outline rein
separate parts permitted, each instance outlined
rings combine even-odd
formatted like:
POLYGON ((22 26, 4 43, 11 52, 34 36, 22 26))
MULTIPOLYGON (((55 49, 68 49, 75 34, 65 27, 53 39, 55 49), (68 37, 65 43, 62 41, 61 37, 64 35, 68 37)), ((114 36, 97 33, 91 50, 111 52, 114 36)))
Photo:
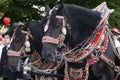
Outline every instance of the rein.
MULTIPOLYGON (((107 19, 108 21, 108 16, 111 12, 112 13, 113 10, 108 9, 105 5, 107 4, 105 3, 102 4, 105 6, 101 7, 101 8, 100 12, 99 10, 97 10, 97 8, 93 10, 99 11, 99 12, 103 14, 101 15, 102 19, 99 23, 95 30, 94 30, 92 34, 89 38, 82 46, 83 47, 87 45, 85 44, 87 44, 91 41, 92 42, 93 41, 92 47, 93 46, 94 48, 96 44, 98 39, 99 39, 99 37, 95 39, 97 31, 98 33, 100 29, 108 23, 107 19), (93 40, 94 39, 96 40, 93 40)), ((55 44, 59 44, 60 41, 59 36, 57 36, 59 37, 55 39, 55 38, 48 36, 43 36, 42 41, 44 43, 50 43, 55 44)), ((62 32, 64 32, 62 33, 64 37, 64 39, 66 34, 63 33, 65 33, 68 32, 66 30, 66 26, 65 25, 67 24, 65 20, 64 16, 58 16, 57 14, 56 18, 64 20, 63 21, 62 32)), ((78 46, 79 44, 76 46, 74 47, 76 48, 74 48, 68 52, 67 52, 62 55, 63 57, 67 54, 73 52, 75 49, 76 51, 79 50, 78 46), (76 49, 77 47, 77 50, 76 49)), ((81 60, 90 55, 90 52, 94 50, 91 50, 90 50, 88 55, 87 53, 84 57, 83 56, 81 60)), ((49 25, 49 20, 50 22, 49 18, 47 22, 48 24, 45 24, 48 26, 49 25)), ((62 43, 64 43, 64 40, 62 40, 62 43)))
MULTIPOLYGON (((92 39, 94 40, 84 44, 90 45, 90 47, 89 45, 87 49, 86 46, 83 45, 82 48, 76 50, 72 52, 66 53, 61 54, 64 56, 65 60, 69 61, 70 62, 77 62, 82 60, 86 58, 91 54, 92 54, 92 51, 95 50, 93 49, 97 47, 95 46, 101 46, 96 44, 99 44, 101 36, 102 36, 106 29, 106 27, 102 27, 104 28, 101 28, 97 34, 96 33, 95 38, 92 39), (70 54, 71 56, 74 52, 75 56, 74 59, 72 55, 70 59, 70 56, 66 56, 70 54), (79 58, 78 56, 79 54, 79 58), (78 54, 78 55, 77 56, 77 54, 78 54)), ((107 40, 107 39, 106 38, 106 40, 107 40)), ((106 48, 107 48, 107 47, 106 46, 106 48)))
MULTIPOLYGON (((108 27, 108 15, 112 13, 114 11, 109 9, 108 9, 106 5, 106 4, 100 9, 100 12, 99 9, 97 10, 97 7, 96 10, 97 12, 98 10, 101 14, 102 12, 101 18, 102 16, 102 20, 99 23, 95 30, 94 30, 92 34, 89 38, 85 43, 81 43, 74 47, 74 48, 70 50, 69 51, 67 46, 66 48, 66 52, 64 51, 63 53, 62 51, 59 53, 62 53, 58 55, 61 59, 65 60, 65 77, 66 79, 64 80, 69 80, 69 74, 70 74, 67 69, 69 68, 68 63, 68 62, 79 63, 79 62, 84 60, 85 58, 90 57, 86 60, 89 62, 87 62, 89 66, 87 66, 87 70, 86 71, 88 71, 88 67, 93 64, 97 62, 99 59, 99 58, 101 59, 111 67, 113 68, 113 70, 120 74, 120 68, 114 64, 114 62, 104 54, 108 46, 108 42, 109 34, 107 31, 108 27), (81 46, 83 47, 80 47, 81 46)), ((60 42, 62 41, 63 44, 64 40, 64 39, 62 40, 59 37, 55 39, 55 38, 47 36, 44 36, 42 40, 43 43, 50 43, 54 44, 59 45, 60 42)), ((62 29, 65 28, 65 30, 62 30, 63 31, 62 35, 64 36, 65 39, 66 33, 65 35, 64 32, 66 30, 66 28, 63 24, 62 29)), ((64 15, 60 17, 57 18, 63 19, 63 22, 65 22, 64 15)), ((49 24, 49 19, 47 22, 47 27, 49 24)), ((87 77, 84 79, 87 80, 87 77)), ((87 72, 85 73, 89 74, 87 72)), ((75 74, 74 78, 76 76, 75 74)), ((65 24, 67 23, 63 23, 65 24)))

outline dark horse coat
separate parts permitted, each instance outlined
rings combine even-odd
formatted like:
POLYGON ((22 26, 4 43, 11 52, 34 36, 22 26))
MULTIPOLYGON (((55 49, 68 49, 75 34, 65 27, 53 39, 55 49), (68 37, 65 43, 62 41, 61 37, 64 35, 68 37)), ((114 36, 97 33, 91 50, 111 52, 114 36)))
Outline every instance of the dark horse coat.
MULTIPOLYGON (((43 21, 46 28, 47 25, 48 27, 47 31, 46 29, 45 37, 49 37, 53 39, 56 43, 54 42, 50 43, 50 41, 46 42, 43 43, 42 55, 46 60, 51 61, 55 61, 56 57, 55 57, 57 53, 56 52, 57 49, 59 45, 55 44, 57 43, 57 40, 55 39, 59 39, 59 34, 63 33, 62 32, 62 27, 64 27, 66 28, 67 32, 67 34, 65 34, 65 38, 64 43, 71 48, 73 48, 77 46, 79 44, 85 43, 86 40, 89 39, 89 38, 100 22, 102 18, 100 13, 96 11, 78 6, 70 4, 61 4, 56 6, 52 9, 49 11, 50 10, 46 10, 48 14, 46 14, 46 21, 43 21), (58 18, 56 17, 58 16, 62 16, 62 17, 58 18), (66 23, 65 27, 64 25, 66 23), (64 19, 62 18, 63 17, 64 17, 64 19), (63 22, 65 21, 65 23, 63 22)), ((111 67, 106 64, 106 63, 101 60, 99 60, 99 61, 90 67, 89 74, 89 80, 114 80, 114 77, 115 73, 111 67)), ((112 46, 110 42, 111 41, 108 41, 108 45, 107 49, 104 54, 106 54, 109 58, 115 62, 116 57, 113 50, 111 46, 112 46)), ((75 67, 79 65, 75 63, 71 65, 75 67)), ((45 39, 46 38, 42 39, 45 40, 45 39)), ((83 45, 79 46, 80 47, 83 45)))
MULTIPOLYGON (((40 55, 42 48, 42 36, 44 35, 44 31, 42 26, 41 28, 41 23, 39 21, 35 20, 34 21, 30 21, 24 24, 17 25, 14 31, 15 31, 13 36, 11 37, 14 38, 11 43, 9 50, 17 52, 19 52, 19 50, 23 47, 24 47, 23 49, 23 53, 18 57, 20 57, 26 58, 27 57, 23 55, 23 56, 21 55, 25 53, 27 55, 31 55, 33 53, 37 52, 39 53, 37 57, 37 59, 40 55), (28 40, 30 44, 30 52, 24 52, 25 48, 26 35, 27 37, 28 36, 27 42, 28 40), (25 31, 27 33, 24 33, 25 31), (23 30, 24 32, 22 32, 23 30)), ((9 67, 12 71, 16 72, 17 70, 16 71, 18 61, 17 60, 21 58, 15 57, 13 54, 14 58, 10 56, 9 55, 9 60, 8 65, 9 63, 9 67)), ((14 30, 10 31, 11 32, 14 30)), ((36 61, 36 56, 35 59, 36 61)), ((31 57, 30 58, 31 60, 31 57)), ((23 61, 24 63, 24 60, 23 61)))

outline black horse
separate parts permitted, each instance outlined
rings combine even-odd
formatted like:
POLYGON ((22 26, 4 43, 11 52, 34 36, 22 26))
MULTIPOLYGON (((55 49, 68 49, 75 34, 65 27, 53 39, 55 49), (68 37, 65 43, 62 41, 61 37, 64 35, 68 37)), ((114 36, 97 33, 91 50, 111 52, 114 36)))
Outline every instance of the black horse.
MULTIPOLYGON (((60 78, 60 80, 61 80, 61 76, 63 77, 63 75, 62 75, 57 74, 57 75, 53 73, 46 73, 43 68, 47 68, 53 66, 54 68, 54 64, 48 61, 46 61, 41 57, 42 43, 42 38, 44 34, 44 30, 43 26, 40 25, 44 23, 42 23, 38 21, 30 21, 25 24, 17 25, 15 28, 8 30, 11 35, 12 33, 12 38, 13 38, 11 42, 10 47, 8 51, 8 66, 11 70, 15 72, 20 70, 27 71, 27 70, 23 68, 27 66, 23 64, 29 64, 30 61, 32 64, 33 65, 29 68, 35 67, 33 68, 36 68, 29 71, 28 69, 28 72, 32 72, 30 74, 32 73, 34 78, 35 73, 37 75, 39 75, 35 77, 35 79, 37 78, 41 78, 41 76, 48 76, 44 78, 48 79, 46 78, 52 78, 52 79, 56 77, 60 78), (38 72, 40 68, 41 70, 42 71, 42 68, 44 72, 38 72), (19 64, 19 63, 22 59, 22 63, 19 64), (35 54, 35 52, 39 53, 39 55, 37 54, 35 54), (30 56, 34 55, 33 56, 33 57, 30 56), (26 60, 29 59, 29 61, 26 60), (27 62, 27 63, 24 62, 28 61, 27 62), (35 70, 38 69, 38 71, 35 70), (22 66, 23 65, 25 66, 22 66), (51 77, 48 77, 49 76, 51 77)), ((26 80, 29 80, 27 79, 26 79, 26 75, 27 75, 29 74, 25 74, 23 78, 26 80)))
POLYGON ((27 22, 27 23, 16 26, 16 28, 12 31, 11 32, 13 33, 11 42, 10 47, 8 51, 9 60, 8 63, 9 67, 12 71, 16 71, 17 67, 18 61, 21 57, 22 55, 24 59, 25 56, 24 53, 27 53, 25 54, 30 55, 34 52, 36 52, 40 54, 36 57, 40 56, 40 55, 42 48, 42 44, 41 39, 42 41, 42 37, 44 34, 44 30, 42 26, 41 28, 41 23, 38 21, 34 20, 34 21, 27 22))
POLYGON ((24 42, 26 41, 25 36, 28 35, 31 42, 32 40, 32 43, 30 43, 36 45, 34 46, 32 45, 29 47, 35 47, 30 49, 34 49, 32 50, 36 49, 36 51, 40 54, 41 53, 42 45, 41 41, 42 37, 44 34, 44 32, 42 31, 44 31, 42 27, 41 28, 41 23, 38 21, 29 21, 31 22, 27 22, 25 25, 21 25, 17 26, 17 28, 15 30, 14 37, 13 35, 14 39, 12 41, 11 45, 9 50, 18 51, 20 50, 23 45, 24 47, 24 42), (20 44, 22 45, 19 45, 20 44))
MULTIPOLYGON (((90 9, 85 8, 78 6, 70 4, 63 4, 55 6, 52 10, 47 9, 46 11, 48 11, 46 15, 46 20, 42 22, 46 23, 45 26, 45 32, 46 30, 45 36, 44 36, 42 41, 43 43, 42 55, 46 60, 55 62, 56 61, 64 57, 65 60, 67 60, 66 55, 61 55, 62 53, 60 54, 61 51, 65 51, 63 50, 67 45, 67 49, 68 48, 73 50, 69 53, 71 54, 73 53, 73 57, 75 56, 73 52, 78 51, 76 52, 78 52, 84 48, 84 49, 90 46, 89 43, 91 43, 92 39, 95 39, 95 34, 101 30, 103 28, 99 28, 102 26, 100 22, 101 22, 102 19, 101 14, 100 12, 90 9), (62 33, 62 37, 61 35, 62 33)), ((93 64, 89 69, 89 80, 114 80, 114 76, 115 74, 114 70, 103 61, 100 58, 100 60, 93 64)), ((80 66, 82 66, 84 63, 81 64, 81 62, 86 62, 87 58, 89 58, 91 54, 87 55, 89 56, 84 57, 84 59, 79 59, 78 61, 72 62, 73 61, 69 62, 68 60, 68 67, 71 67, 77 70, 79 70, 80 66)), ((108 46, 104 53, 102 53, 108 56, 114 63, 116 58, 116 57, 112 48, 112 46, 109 40, 108 41, 107 46, 108 46)), ((96 46, 94 48, 91 52, 88 53, 96 53, 94 50, 96 46)), ((78 75, 79 73, 73 71, 73 74, 78 75)), ((79 79, 74 79, 73 77, 73 80, 77 80, 79 79)), ((68 73, 67 77, 69 75, 69 71, 68 73)), ((107 40, 103 40, 103 42, 105 41, 107 40)), ((70 79, 66 79, 64 80, 68 80, 70 79)), ((105 25, 104 22, 103 24, 105 25)), ((79 58, 79 53, 78 56, 79 58)), ((70 57, 72 58, 71 55, 70 57)), ((66 62, 65 65, 66 67, 66 62)), ((87 79, 82 79, 85 80, 87 79)), ((76 56, 75 58, 77 58, 76 56)), ((77 56, 77 53, 76 54, 77 56)))
MULTIPOLYGON (((28 22, 24 24, 17 25, 15 28, 8 30, 10 33, 11 35, 12 33, 12 38, 9 50, 8 51, 8 66, 11 70, 12 71, 17 72, 15 71, 23 70, 24 72, 27 71, 25 68, 26 66, 29 67, 26 65, 24 64, 29 64, 29 62, 33 64, 32 65, 30 68, 35 68, 29 71, 29 69, 28 72, 30 72, 35 75, 35 74, 40 76, 35 77, 37 78, 41 78, 41 76, 48 76, 44 78, 47 78, 45 79, 50 78, 48 79, 52 78, 52 79, 56 77, 60 77, 60 80, 61 80, 61 76, 62 78, 64 76, 60 74, 48 73, 45 72, 45 69, 48 69, 52 67, 53 67, 53 69, 56 64, 50 62, 45 60, 41 57, 42 43, 42 38, 44 34, 44 29, 42 25, 43 23, 44 25, 44 22, 42 23, 38 21, 32 21, 28 22), (39 69, 42 69, 40 70, 44 72, 40 72, 39 73, 39 69), (34 53, 37 53, 35 52, 39 53, 39 55, 34 53), (35 70, 37 69, 38 71, 35 70), (22 60, 22 64, 21 62, 22 60), (51 77, 48 77, 49 76, 51 77)), ((26 80, 26 75, 27 74, 23 75, 25 79, 26 80)), ((45 19, 43 18, 43 20, 47 20, 45 19)))

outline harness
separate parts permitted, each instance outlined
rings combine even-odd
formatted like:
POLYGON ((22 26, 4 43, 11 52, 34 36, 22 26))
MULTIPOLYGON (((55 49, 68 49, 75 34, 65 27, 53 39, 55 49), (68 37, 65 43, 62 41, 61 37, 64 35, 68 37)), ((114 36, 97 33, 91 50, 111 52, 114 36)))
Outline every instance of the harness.
MULTIPOLYGON (((22 30, 21 32, 26 35, 25 38, 25 43, 24 44, 19 51, 8 50, 8 54, 6 55, 11 56, 20 56, 24 54, 26 53, 24 52, 30 52, 30 46, 29 37, 31 37, 31 35, 29 30, 27 31, 22 30)), ((15 37, 14 34, 15 34, 15 30, 12 36, 11 43, 15 37)))
MULTIPOLYGON (((100 57, 100 59, 101 59, 111 67, 112 67, 114 71, 118 73, 116 79, 114 80, 117 80, 117 78, 120 73, 120 67, 115 65, 115 63, 108 57, 104 54, 108 46, 108 41, 109 43, 108 38, 109 38, 108 27, 108 15, 114 11, 115 10, 112 10, 108 9, 105 2, 102 3, 102 4, 94 9, 92 10, 99 11, 100 11, 102 15, 101 14, 102 19, 99 24, 96 28, 93 33, 87 41, 84 44, 83 43, 81 48, 78 47, 82 45, 80 44, 78 44, 75 48, 71 49, 70 50, 67 46, 66 49, 67 52, 61 52, 61 54, 60 55, 56 55, 58 56, 65 60, 65 76, 64 80, 77 80, 79 79, 88 80, 88 74, 89 76, 88 70, 90 65, 92 65, 98 61, 100 57), (73 68, 69 66, 69 62, 72 63, 79 63, 85 59, 87 58, 86 63, 83 70, 83 67, 78 69, 73 68)), ((48 36, 44 36, 42 40, 43 43, 48 43, 57 44, 59 45, 60 43, 64 43, 65 36, 66 34, 66 30, 64 25, 66 25, 64 16, 59 16, 59 18, 57 14, 56 18, 61 19, 62 19, 64 24, 63 23, 62 30, 62 38, 63 36, 62 40, 60 34, 57 39, 48 36)), ((50 22, 46 22, 48 23, 50 22)), ((45 24, 47 25, 49 24, 45 24)))

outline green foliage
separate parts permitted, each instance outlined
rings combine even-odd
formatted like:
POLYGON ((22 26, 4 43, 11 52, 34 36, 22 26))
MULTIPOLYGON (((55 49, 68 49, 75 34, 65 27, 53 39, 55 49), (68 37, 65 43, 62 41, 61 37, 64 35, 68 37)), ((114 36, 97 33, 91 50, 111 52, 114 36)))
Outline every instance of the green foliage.
POLYGON ((39 0, 5 0, 7 1, 4 0, 4 5, 2 1, 2 3, 3 5, 0 4, 0 12, 4 15, 0 15, 2 16, 0 22, 1 20, 0 24, 4 23, 2 21, 2 20, 5 16, 6 18, 6 16, 11 18, 11 23, 20 21, 23 22, 34 19, 39 20, 41 19, 40 13, 42 13, 38 8, 34 8, 33 5, 35 5, 39 7, 43 5, 43 4, 42 0, 41 1, 39 0), (6 3, 8 4, 5 4, 6 3))
POLYGON ((110 0, 112 1, 108 3, 108 6, 111 8, 115 9, 115 12, 114 13, 110 15, 109 21, 112 27, 116 27, 120 29, 120 1, 118 0, 113 0, 115 1, 110 0))
MULTIPOLYGON (((12 22, 16 22, 20 21, 23 22, 34 19, 39 20, 41 19, 41 15, 40 14, 44 12, 37 9, 44 5, 46 3, 47 3, 54 6, 55 5, 59 3, 58 1, 60 0, 0 0, 0 24, 3 24, 2 19, 6 16, 10 17, 11 19, 11 24, 12 22), (37 8, 34 8, 33 5, 37 6, 39 7, 37 8)), ((89 8, 91 9, 95 7, 104 1, 106 1, 108 6, 108 7, 112 9, 112 8, 116 10, 115 11, 114 13, 110 15, 110 19, 109 20, 110 24, 112 27, 116 27, 120 29, 120 1, 118 0, 64 0, 64 3, 73 4, 79 5, 84 7, 89 8)))
POLYGON ((8 5, 8 1, 7 3, 6 0, 0 0, 0 18, 3 16, 6 9, 8 5))

